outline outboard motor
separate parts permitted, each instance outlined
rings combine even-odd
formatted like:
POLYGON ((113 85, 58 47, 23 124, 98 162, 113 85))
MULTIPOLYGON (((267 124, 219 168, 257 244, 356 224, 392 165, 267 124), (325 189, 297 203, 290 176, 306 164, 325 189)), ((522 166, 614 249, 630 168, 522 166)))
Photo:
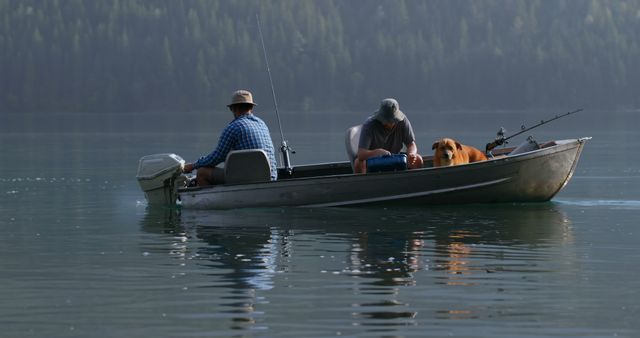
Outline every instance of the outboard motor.
POLYGON ((142 157, 139 162, 139 166, 137 174, 137 179, 141 188, 144 192, 148 203, 156 205, 160 204, 165 205, 171 205, 175 204, 178 196, 177 191, 178 188, 185 185, 186 176, 182 175, 185 162, 181 157, 175 154, 155 154, 142 157))

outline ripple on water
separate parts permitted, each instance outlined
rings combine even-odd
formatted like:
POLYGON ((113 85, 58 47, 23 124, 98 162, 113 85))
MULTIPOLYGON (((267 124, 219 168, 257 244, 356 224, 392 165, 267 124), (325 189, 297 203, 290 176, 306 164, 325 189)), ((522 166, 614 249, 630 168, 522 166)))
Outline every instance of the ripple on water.
POLYGON ((560 204, 587 207, 610 207, 622 209, 640 209, 640 200, 584 200, 562 199, 558 199, 553 201, 560 204))
MULTIPOLYGON (((89 178, 69 177, 7 177, 3 178, 0 178, 1 183, 36 183, 88 183, 93 181, 89 178)), ((109 183, 106 180, 105 183, 109 183)))

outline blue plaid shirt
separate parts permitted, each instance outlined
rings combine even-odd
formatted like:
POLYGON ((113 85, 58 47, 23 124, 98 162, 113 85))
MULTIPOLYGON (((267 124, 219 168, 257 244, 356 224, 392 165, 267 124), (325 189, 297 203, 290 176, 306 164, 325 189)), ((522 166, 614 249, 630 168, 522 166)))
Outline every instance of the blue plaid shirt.
POLYGON ((264 121, 250 113, 238 117, 228 124, 221 134, 217 147, 209 154, 198 159, 194 164, 195 169, 202 167, 213 167, 220 163, 224 162, 229 152, 233 150, 258 149, 264 150, 270 160, 271 168, 271 180, 277 180, 277 165, 274 153, 274 149, 268 128, 264 121))

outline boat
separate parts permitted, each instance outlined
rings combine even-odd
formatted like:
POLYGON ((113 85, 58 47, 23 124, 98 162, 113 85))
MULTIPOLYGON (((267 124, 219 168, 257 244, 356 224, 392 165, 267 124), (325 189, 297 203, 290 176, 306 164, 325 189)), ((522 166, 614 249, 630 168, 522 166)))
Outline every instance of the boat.
POLYGON ((300 165, 293 168, 279 168, 278 180, 269 181, 268 164, 263 151, 245 151, 231 152, 226 162, 227 167, 234 167, 238 177, 229 180, 224 184, 205 187, 191 187, 187 176, 181 172, 185 161, 177 154, 160 154, 145 156, 140 161, 137 178, 150 204, 178 205, 182 208, 195 209, 216 209, 294 207, 344 207, 404 205, 421 206, 445 204, 537 202, 549 201, 570 181, 584 146, 589 137, 575 139, 555 140, 539 144, 531 139, 513 148, 496 149, 487 161, 444 167, 433 167, 433 156, 423 156, 424 165, 421 169, 389 171, 354 175, 351 161, 300 165))

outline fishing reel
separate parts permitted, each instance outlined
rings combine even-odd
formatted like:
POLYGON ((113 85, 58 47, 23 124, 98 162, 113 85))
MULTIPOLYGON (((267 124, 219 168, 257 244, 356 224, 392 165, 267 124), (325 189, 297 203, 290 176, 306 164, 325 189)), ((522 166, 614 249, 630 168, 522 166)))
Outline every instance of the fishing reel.
POLYGON ((506 136, 505 138, 506 130, 504 127, 500 127, 500 128, 497 133, 497 135, 493 142, 486 144, 485 153, 493 158, 493 154, 491 152, 491 151, 498 146, 503 145, 508 143, 506 136))
POLYGON ((293 168, 291 165, 290 157, 290 153, 294 154, 296 153, 288 144, 286 140, 283 140, 281 144, 280 150, 281 152, 283 165, 288 176, 291 177, 291 176, 293 172, 293 168))
MULTIPOLYGON (((583 110, 582 108, 560 115, 557 115, 550 119, 546 120, 542 120, 538 123, 528 128, 524 125, 521 126, 520 131, 512 135, 505 137, 506 130, 502 126, 497 133, 497 136, 494 141, 486 145, 485 153, 489 156, 493 157, 491 150, 500 145, 507 144, 507 140, 538 127, 550 122, 569 115, 577 113, 583 110)), ((537 144, 532 138, 527 142, 530 144, 537 144)))
POLYGON ((500 127, 499 131, 497 132, 497 136, 495 140, 496 142, 500 142, 497 144, 500 145, 508 143, 505 137, 506 130, 504 127, 500 127))

